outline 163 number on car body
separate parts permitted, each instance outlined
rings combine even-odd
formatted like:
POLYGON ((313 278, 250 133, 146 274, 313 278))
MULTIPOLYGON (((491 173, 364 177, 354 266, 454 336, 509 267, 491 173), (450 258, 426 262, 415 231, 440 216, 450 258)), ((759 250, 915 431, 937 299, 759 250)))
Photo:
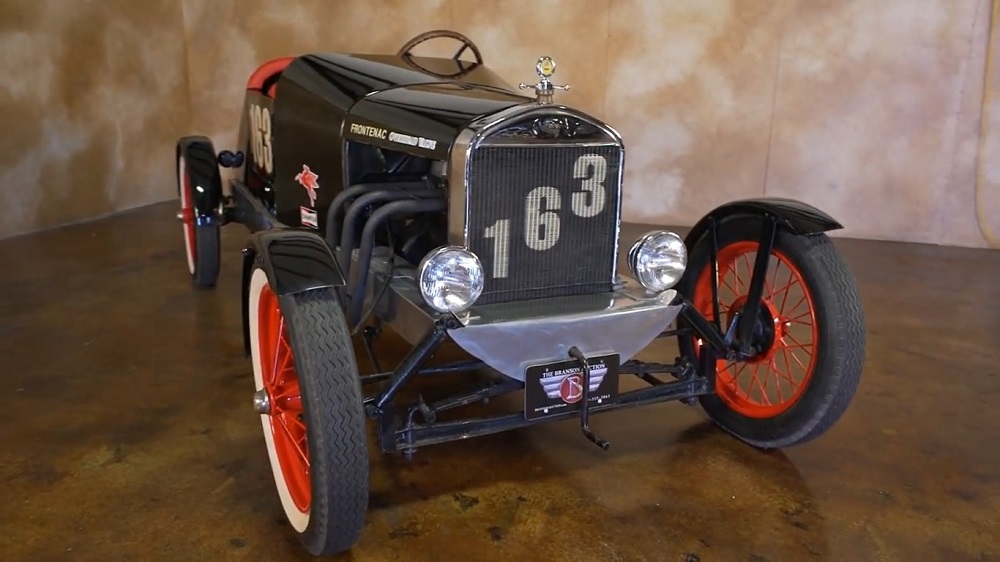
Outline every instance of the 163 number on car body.
POLYGON ((586 264, 599 263, 605 266, 613 257, 618 215, 619 147, 612 145, 592 147, 524 148, 532 156, 538 153, 537 164, 525 167, 524 162, 532 159, 509 148, 494 154, 482 148, 472 166, 471 189, 469 210, 470 246, 483 262, 488 284, 501 291, 506 281, 525 275, 524 268, 547 268, 564 278, 559 282, 574 282, 574 275, 584 282, 586 264), (521 164, 517 167, 504 167, 508 158, 521 164), (493 177, 504 178, 498 182, 487 176, 486 170, 495 170, 493 177))
POLYGON ((271 115, 270 110, 257 104, 249 104, 249 110, 248 121, 250 129, 250 148, 253 159, 257 167, 269 175, 273 173, 273 161, 271 115))

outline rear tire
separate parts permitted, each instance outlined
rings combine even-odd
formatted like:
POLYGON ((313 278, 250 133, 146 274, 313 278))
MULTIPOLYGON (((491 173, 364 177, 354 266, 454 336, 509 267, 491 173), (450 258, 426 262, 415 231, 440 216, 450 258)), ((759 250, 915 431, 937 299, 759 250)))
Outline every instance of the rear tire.
POLYGON ((263 390, 267 395, 268 411, 260 416, 270 462, 281 505, 292 527, 309 552, 317 556, 334 554, 350 549, 360 537, 368 505, 369 475, 366 427, 360 380, 348 329, 333 289, 324 288, 278 298, 269 285, 266 273, 257 262, 251 274, 248 292, 251 354, 256 390, 255 405, 263 390))
MULTIPOLYGON (((786 447, 806 442, 825 433, 844 414, 858 387, 864 361, 866 332, 861 302, 855 281, 829 237, 821 233, 801 237, 779 228, 772 251, 756 336, 765 351, 743 362, 718 361, 715 393, 700 397, 701 406, 716 424, 744 442, 763 449, 786 447), (793 372, 801 367, 803 373, 797 378, 793 372)), ((724 332, 747 292, 762 225, 760 217, 736 217, 718 226, 719 308, 724 332)), ((688 269, 678 288, 705 318, 714 319, 710 280, 710 235, 705 235, 690 248, 688 269)), ((681 355, 696 361, 700 344, 693 336, 680 336, 681 355)))
MULTIPOLYGON (((207 148, 199 145, 208 141, 200 137, 184 138, 177 148, 177 174, 178 194, 181 208, 179 216, 182 223, 188 270, 195 285, 199 287, 215 287, 220 269, 220 227, 217 221, 213 221, 209 224, 197 224, 197 215, 195 205, 195 186, 198 182, 194 178, 193 169, 203 169, 216 166, 214 158, 209 162, 194 161, 198 156, 204 153, 208 156, 215 154, 209 142, 207 148)), ((200 186, 211 190, 215 186, 200 186)))

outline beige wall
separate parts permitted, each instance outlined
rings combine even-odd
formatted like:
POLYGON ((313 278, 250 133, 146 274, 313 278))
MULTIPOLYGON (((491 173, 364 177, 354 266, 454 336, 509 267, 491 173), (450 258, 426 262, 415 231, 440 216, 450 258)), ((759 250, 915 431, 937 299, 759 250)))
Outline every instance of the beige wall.
MULTIPOLYGON (((72 2, 65 0, 0 0, 0 115, 7 134, 0 137, 0 237, 173 197, 172 144, 176 137, 189 131, 211 135, 222 148, 235 138, 245 77, 263 59, 313 50, 393 52, 409 37, 432 28, 454 28, 477 41, 488 63, 511 82, 532 80, 534 59, 545 52, 558 60, 557 80, 574 86, 559 98, 609 121, 623 134, 628 148, 625 220, 688 225, 713 206, 731 199, 766 194, 799 198, 823 208, 847 224, 846 236, 985 246, 975 221, 974 190, 990 0, 422 0, 342 1, 187 0, 72 2)), ((990 227, 1000 236, 1000 107, 995 108, 987 138, 982 199, 990 227)), ((1000 96, 1000 70, 991 87, 1000 96)))
POLYGON ((175 0, 114 0, 92 1, 52 0, 0 0, 0 237, 83 219, 172 197, 173 143, 190 125, 180 7, 175 0))

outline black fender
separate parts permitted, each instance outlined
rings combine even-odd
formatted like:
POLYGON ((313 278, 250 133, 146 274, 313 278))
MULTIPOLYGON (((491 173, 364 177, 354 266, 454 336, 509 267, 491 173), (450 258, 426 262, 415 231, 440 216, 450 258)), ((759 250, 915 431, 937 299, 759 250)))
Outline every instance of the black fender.
POLYGON ((798 200, 776 197, 761 197, 732 201, 719 206, 707 214, 694 225, 686 237, 685 242, 688 248, 692 248, 710 228, 713 222, 717 224, 728 218, 735 216, 759 216, 776 218, 778 226, 798 235, 814 234, 843 228, 843 226, 831 216, 815 207, 798 200))
POLYGON ((242 320, 245 351, 249 356, 249 282, 255 260, 259 258, 272 290, 279 298, 301 292, 324 287, 344 287, 346 283, 342 272, 325 240, 313 230, 305 229, 282 228, 262 231, 252 234, 243 251, 244 256, 242 278, 242 320))
MULTIPOLYGON (((195 210, 195 222, 198 226, 214 224, 220 220, 219 211, 223 196, 222 189, 221 176, 213 143, 209 138, 202 136, 187 136, 180 139, 176 146, 176 158, 184 157, 187 170, 193 184, 192 197, 195 210)), ((178 178, 178 190, 182 184, 181 178, 178 178)))

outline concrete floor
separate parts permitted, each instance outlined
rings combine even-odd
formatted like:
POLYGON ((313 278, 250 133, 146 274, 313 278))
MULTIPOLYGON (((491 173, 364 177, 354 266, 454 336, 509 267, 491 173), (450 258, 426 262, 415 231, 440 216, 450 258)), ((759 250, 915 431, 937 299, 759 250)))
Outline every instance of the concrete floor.
MULTIPOLYGON (((613 444, 607 453, 584 441, 574 421, 421 450, 413 462, 373 456, 370 519, 351 560, 852 560, 999 560, 1000 552, 1000 252, 838 240, 861 283, 869 325, 868 362, 858 396, 845 417, 821 440, 782 452, 762 453, 740 444, 709 425, 698 408, 669 404, 596 416, 592 425, 613 444)), ((239 250, 246 234, 239 225, 225 228, 223 273, 216 291, 192 290, 185 269, 180 233, 172 205, 157 205, 105 220, 0 242, 0 353, 6 397, 0 410, 0 560, 261 560, 306 559, 282 517, 256 417, 250 406, 252 382, 249 362, 242 357, 239 321, 239 250)), ((391 339, 384 350, 390 365, 405 349, 391 339)))

